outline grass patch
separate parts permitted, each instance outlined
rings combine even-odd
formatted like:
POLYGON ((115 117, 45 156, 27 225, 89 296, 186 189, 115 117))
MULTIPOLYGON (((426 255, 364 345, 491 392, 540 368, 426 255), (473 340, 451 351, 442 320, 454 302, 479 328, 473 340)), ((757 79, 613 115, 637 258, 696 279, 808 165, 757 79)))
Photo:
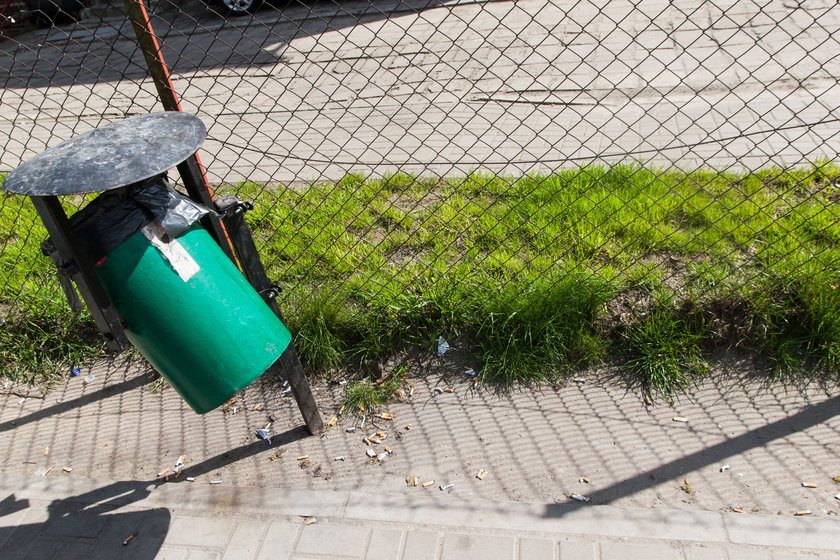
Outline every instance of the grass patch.
MULTIPOLYGON (((673 396, 702 374, 703 352, 723 345, 749 349, 772 361, 779 378, 804 369, 836 381, 840 363, 840 188, 840 168, 827 162, 796 169, 773 169, 741 174, 701 170, 688 173, 636 165, 586 166, 550 174, 513 177, 474 173, 459 177, 425 178, 397 174, 377 179, 351 174, 341 180, 286 188, 248 182, 220 187, 219 194, 235 193, 257 204, 247 216, 270 276, 284 286, 280 300, 301 358, 311 370, 323 372, 386 359, 410 345, 432 351, 438 335, 470 347, 482 363, 478 372, 486 380, 506 385, 549 381, 583 365, 622 356, 624 368, 647 392, 673 396)), ((0 307, 30 318, 67 314, 49 262, 38 254, 37 245, 46 236, 26 199, 0 193, 0 307)), ((376 383, 351 387, 365 409, 386 391, 376 383)))

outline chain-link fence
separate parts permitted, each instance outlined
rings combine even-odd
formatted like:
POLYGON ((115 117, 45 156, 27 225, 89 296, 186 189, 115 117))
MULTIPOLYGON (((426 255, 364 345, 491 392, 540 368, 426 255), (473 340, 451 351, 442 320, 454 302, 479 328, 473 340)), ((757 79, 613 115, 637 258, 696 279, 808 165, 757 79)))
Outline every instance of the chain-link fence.
MULTIPOLYGON (((281 298, 297 328, 312 325, 298 343, 312 342, 310 361, 332 364, 340 351, 324 350, 324 341, 365 340, 364 356, 395 342, 393 332, 418 326, 487 338, 497 316, 512 317, 528 308, 530 323, 564 322, 541 307, 616 325, 639 321, 667 299, 672 307, 696 311, 718 336, 738 341, 746 332, 826 320, 808 305, 835 306, 840 265, 840 172, 835 165, 840 144, 840 9, 834 0, 733 0, 649 1, 461 0, 277 1, 257 7, 249 0, 225 0, 222 5, 160 0, 149 6, 152 26, 183 110, 200 115, 209 134, 200 154, 211 183, 222 192, 235 192, 257 203, 249 217, 271 275, 284 287, 281 298), (384 316, 393 320, 389 327, 373 328, 384 316), (484 317, 467 330, 467 315, 484 317), (573 301, 557 294, 566 285, 573 301)), ((117 118, 160 110, 157 91, 121 2, 47 9, 33 0, 13 14, 4 6, 6 38, 0 44, 0 170, 8 171, 55 142, 117 118)), ((2 304, 5 313, 61 301, 49 264, 33 250, 43 234, 24 201, 2 195, 2 304)), ((814 344, 837 349, 840 326, 835 315, 830 332, 814 344)))

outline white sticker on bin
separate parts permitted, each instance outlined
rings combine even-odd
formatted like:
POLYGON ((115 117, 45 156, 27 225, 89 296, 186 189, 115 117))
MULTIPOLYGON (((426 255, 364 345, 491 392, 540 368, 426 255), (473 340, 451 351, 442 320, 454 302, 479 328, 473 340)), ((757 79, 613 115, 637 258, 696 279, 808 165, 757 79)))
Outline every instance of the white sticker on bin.
POLYGON ((165 260, 167 260, 174 270, 184 282, 188 281, 200 270, 199 266, 177 239, 164 240, 169 238, 162 226, 158 222, 152 221, 141 229, 144 235, 151 243, 155 247, 160 251, 165 260))

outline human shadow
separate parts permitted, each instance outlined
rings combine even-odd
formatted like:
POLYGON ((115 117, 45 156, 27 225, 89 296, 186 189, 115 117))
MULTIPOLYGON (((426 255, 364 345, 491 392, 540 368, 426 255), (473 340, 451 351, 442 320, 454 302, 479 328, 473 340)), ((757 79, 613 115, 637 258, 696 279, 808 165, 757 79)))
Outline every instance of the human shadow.
MULTIPOLYGON (((52 501, 47 508, 47 520, 26 522, 27 516, 17 525, 2 526, 4 516, 31 508, 29 500, 16 498, 13 493, 0 502, 0 547, 3 559, 26 559, 39 560, 47 558, 76 559, 96 559, 129 558, 133 560, 150 560, 156 557, 169 530, 172 515, 167 508, 155 508, 131 511, 115 511, 122 507, 135 503, 147 497, 160 482, 120 481, 79 495, 52 501)), ((39 511, 27 517, 37 519, 39 511)))
MULTIPOLYGON (((278 0, 254 14, 227 18, 214 7, 198 1, 177 4, 172 0, 162 0, 159 5, 171 4, 175 9, 165 9, 150 17, 164 58, 172 73, 189 74, 211 69, 273 67, 286 64, 283 54, 291 41, 425 11, 444 4, 443 0, 352 0, 345 2, 330 0, 278 0)), ((127 21, 101 20, 74 23, 0 41, 0 87, 14 89, 143 80, 148 77, 148 71, 132 27, 127 21)))

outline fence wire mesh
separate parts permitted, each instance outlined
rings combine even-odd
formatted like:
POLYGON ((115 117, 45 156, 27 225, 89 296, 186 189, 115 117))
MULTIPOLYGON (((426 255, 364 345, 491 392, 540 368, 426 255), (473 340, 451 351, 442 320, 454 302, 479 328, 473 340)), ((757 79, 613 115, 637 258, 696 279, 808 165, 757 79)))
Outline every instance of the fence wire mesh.
MULTIPOLYGON (((840 9, 834 0, 709 1, 404 0, 290 1, 258 5, 250 0, 222 0, 222 4, 160 0, 147 7, 183 110, 200 115, 209 135, 199 154, 217 191, 252 199, 257 207, 249 216, 269 272, 284 288, 281 297, 295 324, 328 324, 328 338, 372 309, 407 325, 419 322, 450 330, 474 292, 492 300, 503 292, 520 301, 566 309, 571 305, 549 295, 567 280, 581 311, 618 323, 640 319, 666 295, 679 305, 703 308, 709 322, 727 323, 717 336, 737 338, 736 329, 756 327, 726 318, 758 297, 751 289, 789 299, 816 289, 808 279, 840 276, 840 173, 835 165, 840 144, 840 9)), ((121 2, 93 0, 88 4, 31 0, 3 5, 0 50, 0 170, 7 171, 56 142, 117 118, 160 110, 157 91, 121 2)), ((6 313, 63 305, 49 264, 33 248, 45 234, 24 201, 2 194, 2 307, 6 313)), ((391 339, 376 330, 357 335, 374 347, 391 339)), ((534 312, 531 321, 554 320, 534 312)))

